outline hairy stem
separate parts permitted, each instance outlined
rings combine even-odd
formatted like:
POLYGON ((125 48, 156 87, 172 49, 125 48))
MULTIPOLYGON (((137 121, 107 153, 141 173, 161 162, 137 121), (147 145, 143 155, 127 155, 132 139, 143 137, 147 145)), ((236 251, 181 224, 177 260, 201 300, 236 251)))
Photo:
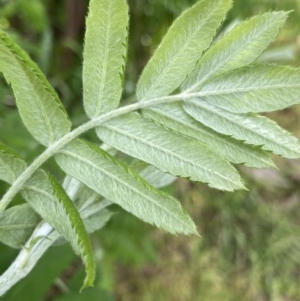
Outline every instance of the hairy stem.
POLYGON ((115 110, 102 115, 91 120, 83 124, 67 134, 55 142, 51 145, 30 164, 27 168, 15 181, 3 197, 0 203, 0 214, 4 211, 9 204, 13 198, 23 187, 23 186, 30 178, 39 167, 51 157, 58 152, 67 144, 82 134, 89 130, 99 126, 111 119, 130 112, 135 111, 140 109, 157 105, 162 104, 168 102, 173 102, 182 100, 187 96, 180 94, 175 95, 163 97, 152 99, 148 101, 135 103, 124 107, 121 107, 115 110))

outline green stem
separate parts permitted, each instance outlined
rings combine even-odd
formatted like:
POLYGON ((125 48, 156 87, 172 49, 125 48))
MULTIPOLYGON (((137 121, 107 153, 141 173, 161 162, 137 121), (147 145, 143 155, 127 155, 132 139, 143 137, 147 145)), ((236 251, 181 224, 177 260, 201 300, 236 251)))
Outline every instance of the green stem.
POLYGON ((179 94, 175 95, 169 96, 152 99, 148 101, 135 103, 124 107, 119 108, 115 110, 102 115, 91 120, 83 124, 77 128, 67 134, 55 142, 51 145, 30 164, 26 169, 15 181, 3 197, 0 203, 0 214, 4 211, 11 201, 16 194, 22 189, 24 184, 28 181, 35 171, 52 156, 57 153, 67 144, 82 134, 89 130, 99 126, 111 119, 130 112, 149 107, 161 104, 168 102, 172 102, 179 101, 183 99, 183 95, 179 94))

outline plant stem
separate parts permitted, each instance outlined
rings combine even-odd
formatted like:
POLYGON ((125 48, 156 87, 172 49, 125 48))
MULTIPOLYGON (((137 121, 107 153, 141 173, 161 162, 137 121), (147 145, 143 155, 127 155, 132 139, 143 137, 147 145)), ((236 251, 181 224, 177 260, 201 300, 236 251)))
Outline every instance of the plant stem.
POLYGON ((152 99, 148 101, 135 103, 124 107, 121 107, 115 110, 102 115, 91 120, 83 124, 59 139, 51 145, 30 164, 26 169, 15 181, 3 197, 0 203, 0 214, 4 211, 16 194, 22 189, 24 184, 29 180, 36 170, 52 156, 57 153, 67 144, 82 134, 89 130, 99 126, 111 119, 130 112, 149 107, 169 102, 179 101, 186 97, 186 95, 177 94, 175 95, 157 98, 152 99))

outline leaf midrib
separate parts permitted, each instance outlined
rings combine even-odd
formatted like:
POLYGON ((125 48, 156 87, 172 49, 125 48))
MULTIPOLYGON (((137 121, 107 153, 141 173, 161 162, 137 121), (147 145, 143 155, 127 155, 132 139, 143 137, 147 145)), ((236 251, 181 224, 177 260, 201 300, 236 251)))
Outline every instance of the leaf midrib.
POLYGON ((110 35, 111 28, 111 24, 110 20, 111 14, 112 1, 108 1, 108 11, 106 14, 106 20, 108 20, 109 21, 104 24, 107 24, 105 31, 105 40, 103 65, 101 77, 101 80, 98 93, 99 97, 97 103, 96 111, 94 116, 98 116, 101 111, 101 109, 103 98, 103 92, 105 88, 107 72, 107 67, 109 47, 108 47, 111 34, 110 35))
POLYGON ((300 83, 298 84, 290 84, 282 85, 278 84, 269 86, 270 85, 262 86, 252 86, 244 88, 238 88, 219 90, 203 91, 203 90, 197 93, 190 93, 190 94, 183 92, 182 95, 183 98, 198 97, 203 97, 208 96, 234 94, 250 92, 254 91, 267 90, 268 92, 274 90, 278 89, 293 88, 300 88, 300 83))

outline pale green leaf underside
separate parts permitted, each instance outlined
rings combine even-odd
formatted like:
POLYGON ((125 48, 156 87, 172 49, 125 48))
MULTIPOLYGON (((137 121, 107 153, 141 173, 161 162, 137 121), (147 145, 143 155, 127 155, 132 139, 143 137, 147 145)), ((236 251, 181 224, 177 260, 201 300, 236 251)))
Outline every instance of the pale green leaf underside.
POLYGON ((108 121, 106 124, 96 130, 98 137, 106 143, 127 154, 144 161, 158 168, 175 176, 185 177, 195 181, 199 181, 207 183, 212 187, 230 191, 243 188, 239 175, 230 163, 211 149, 203 144, 189 138, 170 131, 153 122, 149 118, 144 118, 136 113, 130 113, 108 121))
POLYGON ((25 125, 34 138, 44 145, 49 145, 70 131, 71 124, 65 111, 58 97, 39 69, 30 59, 26 53, 22 50, 2 31, 0 31, 0 70, 4 75, 7 81, 11 84, 20 114, 25 125))
POLYGON ((244 143, 218 133, 205 126, 186 113, 182 107, 181 103, 177 102, 178 103, 171 103, 162 105, 149 109, 143 110, 143 114, 174 131, 199 141, 205 144, 231 162, 237 164, 243 163, 247 166, 261 168, 274 167, 274 164, 267 153, 244 143))
POLYGON ((137 97, 139 101, 145 101, 149 99, 168 95, 172 92, 183 82, 186 77, 194 68, 198 59, 201 57, 203 51, 208 48, 220 24, 224 18, 231 5, 231 0, 202 0, 186 11, 173 23, 160 45, 146 66, 141 76, 137 85, 137 97))
POLYGON ((199 96, 204 100, 214 105, 235 113, 264 112, 278 110, 300 103, 300 69, 295 69, 287 66, 263 65, 254 65, 248 68, 233 71, 225 74, 207 83, 200 91, 199 96))
POLYGON ((19 248, 23 247, 33 231, 36 226, 41 219, 35 212, 28 204, 23 204, 12 207, 0 214, 0 241, 5 244, 11 247, 15 248, 19 248))
POLYGON ((295 137, 277 125, 274 121, 262 116, 254 114, 234 114, 220 108, 214 107, 206 102, 194 100, 196 101, 184 104, 184 107, 187 113, 202 123, 220 133, 231 136, 240 140, 245 141, 245 143, 261 146, 263 149, 288 158, 300 158, 300 144, 296 137, 295 137))
POLYGON ((114 109, 118 107, 122 92, 122 85, 127 46, 128 14, 128 6, 125 0, 91 0, 86 25, 83 70, 83 83, 84 107, 87 114, 90 118, 95 117, 114 109))
POLYGON ((0 180, 2 180, 10 184, 12 184, 16 179, 26 168, 27 164, 12 150, 1 143, 0 144, 0 180))
POLYGON ((145 221, 172 233, 179 233, 192 234, 197 232, 194 224, 188 215, 183 211, 179 202, 170 196, 163 193, 153 187, 127 167, 123 165, 104 151, 82 141, 78 140, 67 145, 56 157, 58 163, 63 170, 68 174, 76 178, 95 191, 145 221))
POLYGON ((254 17, 241 23, 234 28, 224 37, 208 50, 199 61, 195 69, 183 84, 181 90, 190 92, 199 91, 199 89, 206 81, 232 70, 246 66, 254 62, 277 36, 280 29, 283 25, 287 17, 288 13, 286 12, 270 12, 259 16, 254 17))
POLYGON ((76 254, 81 256, 86 268, 86 278, 83 287, 85 287, 93 285, 95 274, 95 266, 92 248, 90 243, 88 234, 85 228, 82 220, 78 212, 73 203, 59 184, 50 176, 40 169, 34 175, 26 184, 22 192, 22 194, 26 200, 39 215, 56 229, 72 246, 76 254))

